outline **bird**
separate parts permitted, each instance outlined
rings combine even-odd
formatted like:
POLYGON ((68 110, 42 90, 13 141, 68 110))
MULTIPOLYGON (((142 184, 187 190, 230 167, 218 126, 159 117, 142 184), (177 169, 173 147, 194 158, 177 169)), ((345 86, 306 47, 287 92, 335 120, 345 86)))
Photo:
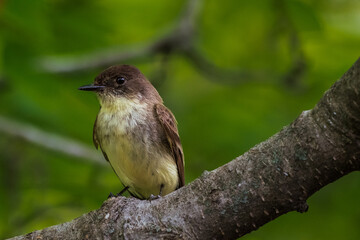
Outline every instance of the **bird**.
POLYGON ((79 90, 95 92, 100 104, 100 108, 93 127, 93 142, 96 148, 100 148, 104 157, 110 164, 125 188, 117 195, 122 195, 126 190, 134 197, 141 199, 155 199, 168 194, 184 186, 184 155, 177 127, 177 122, 172 112, 165 106, 161 97, 156 89, 137 67, 129 65, 115 65, 106 69, 97 76, 92 84, 79 87, 79 90))

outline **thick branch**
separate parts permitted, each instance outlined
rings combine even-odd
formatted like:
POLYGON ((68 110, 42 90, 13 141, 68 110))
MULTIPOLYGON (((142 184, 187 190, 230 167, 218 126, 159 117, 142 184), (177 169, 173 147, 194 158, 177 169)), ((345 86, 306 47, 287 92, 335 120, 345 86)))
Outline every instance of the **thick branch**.
POLYGON ((167 196, 152 202, 122 197, 112 198, 104 202, 103 206, 99 209, 84 215, 70 222, 37 231, 14 239, 153 239, 233 239, 250 232, 281 215, 294 210, 301 212, 307 211, 306 200, 314 193, 326 185, 351 172, 360 170, 360 97, 360 58, 354 65, 324 96, 313 110, 303 112, 294 122, 266 141, 256 146, 243 155, 216 170, 208 172, 190 184, 167 196))

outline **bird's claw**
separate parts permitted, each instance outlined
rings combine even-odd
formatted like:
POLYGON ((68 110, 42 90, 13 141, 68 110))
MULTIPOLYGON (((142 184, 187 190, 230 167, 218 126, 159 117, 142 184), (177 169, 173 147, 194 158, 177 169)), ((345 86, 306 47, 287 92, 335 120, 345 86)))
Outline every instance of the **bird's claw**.
POLYGON ((108 199, 114 197, 116 197, 111 191, 107 198, 108 199))
POLYGON ((155 195, 151 194, 148 200, 151 201, 161 198, 161 195, 155 195))

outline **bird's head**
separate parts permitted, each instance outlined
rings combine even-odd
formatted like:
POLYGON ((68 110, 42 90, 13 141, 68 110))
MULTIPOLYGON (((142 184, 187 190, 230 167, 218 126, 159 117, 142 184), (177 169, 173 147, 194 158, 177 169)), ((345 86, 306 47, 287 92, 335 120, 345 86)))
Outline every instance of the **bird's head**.
POLYGON ((96 92, 98 96, 101 103, 112 101, 113 99, 120 98, 125 98, 129 100, 136 99, 140 101, 146 100, 155 101, 162 101, 160 96, 156 90, 141 72, 136 67, 128 65, 116 65, 108 68, 98 75, 95 79, 94 83, 89 85, 81 86, 78 90, 91 91, 96 92))

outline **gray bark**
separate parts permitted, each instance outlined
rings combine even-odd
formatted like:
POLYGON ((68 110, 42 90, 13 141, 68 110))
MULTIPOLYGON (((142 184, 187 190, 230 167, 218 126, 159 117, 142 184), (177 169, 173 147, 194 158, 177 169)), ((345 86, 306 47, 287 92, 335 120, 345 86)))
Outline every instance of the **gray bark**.
POLYGON ((112 198, 104 202, 101 208, 86 214, 72 221, 17 237, 12 239, 234 239, 250 232, 281 215, 291 211, 303 212, 307 210, 306 200, 317 191, 328 184, 351 172, 360 170, 360 97, 360 58, 326 93, 314 109, 304 112, 292 123, 266 141, 252 148, 248 152, 219 168, 206 173, 188 185, 158 200, 150 201, 124 197, 112 198))

